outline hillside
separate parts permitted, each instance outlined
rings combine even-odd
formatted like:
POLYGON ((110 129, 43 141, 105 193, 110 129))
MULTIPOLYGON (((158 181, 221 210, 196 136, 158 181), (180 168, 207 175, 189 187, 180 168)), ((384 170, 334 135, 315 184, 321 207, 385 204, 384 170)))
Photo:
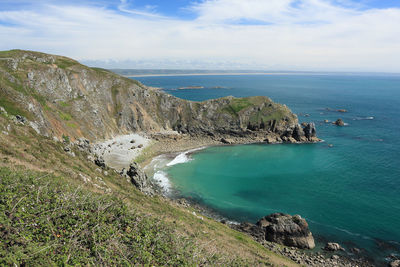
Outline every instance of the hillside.
POLYGON ((173 131, 194 136, 210 136, 216 138, 228 136, 250 137, 257 141, 263 141, 269 133, 281 141, 282 137, 292 137, 297 141, 312 141, 312 136, 306 135, 298 124, 297 117, 286 106, 275 103, 266 97, 254 97, 240 99, 229 97, 202 102, 193 102, 180 99, 156 90, 152 90, 134 80, 122 77, 106 70, 86 67, 73 60, 64 57, 25 51, 13 50, 0 53, 0 83, 1 105, 12 115, 24 115, 40 134, 60 138, 64 135, 74 140, 80 137, 84 137, 90 140, 106 139, 119 134, 134 132, 159 133, 173 131))
POLYGON ((151 197, 145 195, 132 185, 132 181, 107 166, 100 168, 95 164, 89 150, 72 143, 81 138, 85 138, 93 142, 128 133, 140 133, 148 136, 159 149, 148 154, 144 153, 137 160, 143 162, 154 154, 172 150, 164 145, 180 138, 194 142, 201 139, 211 140, 215 143, 227 142, 234 143, 262 141, 269 138, 271 142, 304 142, 317 141, 314 128, 307 124, 304 131, 298 124, 297 118, 287 107, 273 102, 267 97, 256 97, 239 99, 230 97, 202 102, 192 102, 179 99, 159 91, 150 89, 136 81, 119 76, 106 70, 89 68, 69 58, 26 51, 14 50, 0 53, 0 188, 1 192, 0 205, 0 265, 133 265, 137 264, 174 266, 189 265, 255 266, 259 265, 296 266, 293 262, 270 251, 249 237, 203 215, 199 216, 193 207, 176 203, 157 195, 151 197))

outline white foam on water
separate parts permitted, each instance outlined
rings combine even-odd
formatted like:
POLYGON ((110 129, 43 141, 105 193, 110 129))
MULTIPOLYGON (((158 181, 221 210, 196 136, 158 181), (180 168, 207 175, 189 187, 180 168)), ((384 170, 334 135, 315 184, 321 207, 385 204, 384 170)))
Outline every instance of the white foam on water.
POLYGON ((180 164, 188 162, 192 160, 189 156, 188 154, 192 153, 196 151, 204 149, 204 147, 200 147, 202 148, 198 148, 186 151, 182 153, 181 153, 175 157, 172 161, 165 165, 169 167, 177 164, 180 164))
POLYGON ((168 166, 172 166, 177 164, 181 164, 187 162, 189 162, 191 159, 187 156, 187 152, 184 152, 182 153, 177 156, 170 162, 165 165, 168 166))
POLYGON ((354 119, 352 120, 372 120, 375 118, 373 116, 369 116, 367 117, 357 117, 354 119))
POLYGON ((167 192, 169 192, 171 188, 171 184, 168 177, 166 173, 162 171, 157 171, 154 175, 153 177, 156 182, 167 192))

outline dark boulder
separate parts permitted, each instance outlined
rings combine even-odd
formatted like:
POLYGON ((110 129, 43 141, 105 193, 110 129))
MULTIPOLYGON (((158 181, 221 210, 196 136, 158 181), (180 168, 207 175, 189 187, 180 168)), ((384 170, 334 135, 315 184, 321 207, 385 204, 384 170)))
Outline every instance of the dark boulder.
POLYGON ((334 122, 333 123, 334 125, 341 126, 345 126, 345 125, 342 119, 340 118, 338 119, 334 122))
POLYGON ((265 240, 289 246, 305 249, 311 249, 315 247, 314 239, 308 227, 308 224, 305 219, 301 218, 301 216, 297 215, 292 216, 287 214, 279 213, 275 213, 265 217, 258 221, 256 225, 262 228, 265 234, 265 240))
POLYGON ((315 124, 311 122, 312 123, 308 123, 303 129, 305 137, 309 140, 310 140, 314 137, 316 137, 316 129, 315 124))
POLYGON ((101 157, 96 157, 94 161, 94 163, 98 166, 102 168, 105 168, 106 167, 104 159, 101 157))

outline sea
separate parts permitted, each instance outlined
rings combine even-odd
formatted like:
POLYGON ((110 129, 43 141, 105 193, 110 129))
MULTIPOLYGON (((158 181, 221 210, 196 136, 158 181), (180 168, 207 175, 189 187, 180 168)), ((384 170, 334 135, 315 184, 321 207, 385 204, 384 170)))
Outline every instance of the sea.
POLYGON ((256 222, 263 216, 277 212, 300 215, 306 219, 317 243, 316 252, 327 242, 337 242, 345 248, 347 255, 353 256, 352 248, 361 249, 361 255, 380 265, 389 260, 388 255, 400 255, 400 76, 385 74, 332 74, 316 73, 292 74, 256 75, 202 75, 134 77, 145 85, 162 88, 165 92, 186 100, 199 101, 227 96, 243 97, 261 95, 270 97, 274 101, 287 105, 298 117, 300 122, 315 122, 318 136, 324 142, 313 144, 259 144, 209 147, 159 159, 160 164, 156 164, 155 178, 160 181, 170 197, 184 197, 207 207, 227 219, 236 222, 256 222), (340 117, 347 124, 342 127, 331 124, 340 117))

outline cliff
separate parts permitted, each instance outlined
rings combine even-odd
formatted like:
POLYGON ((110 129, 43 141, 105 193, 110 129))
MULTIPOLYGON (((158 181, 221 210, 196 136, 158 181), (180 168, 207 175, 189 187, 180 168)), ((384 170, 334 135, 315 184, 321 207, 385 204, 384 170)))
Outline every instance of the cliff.
POLYGON ((226 137, 242 137, 251 138, 255 141, 282 142, 308 142, 319 141, 315 136, 315 129, 313 125, 306 125, 304 129, 299 126, 297 116, 284 105, 278 104, 266 97, 257 97, 241 98, 227 97, 201 102, 194 102, 180 99, 158 90, 151 89, 134 80, 122 77, 107 70, 87 67, 69 58, 29 51, 13 50, 0 53, 0 103, 10 114, 26 116, 33 128, 42 135, 59 137, 68 136, 73 140, 83 137, 93 140, 106 139, 116 135, 137 132, 144 132, 148 134, 174 131, 192 136, 207 136, 218 139, 226 137))

